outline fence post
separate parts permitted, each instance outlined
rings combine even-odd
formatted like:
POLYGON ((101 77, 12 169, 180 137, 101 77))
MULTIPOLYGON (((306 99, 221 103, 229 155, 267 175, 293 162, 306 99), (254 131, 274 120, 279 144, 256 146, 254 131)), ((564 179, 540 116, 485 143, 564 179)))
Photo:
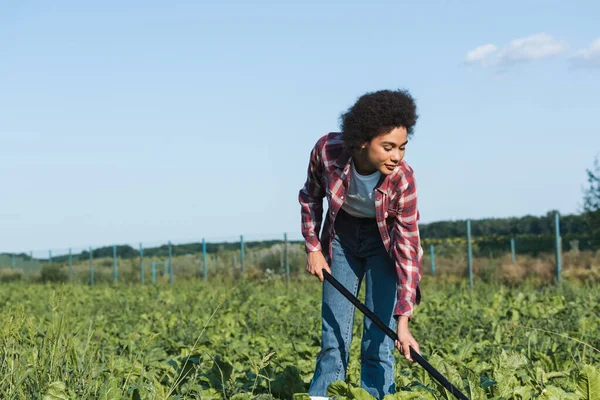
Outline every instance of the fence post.
POLYGON ((288 242, 287 233, 284 233, 284 254, 286 273, 286 287, 290 286, 289 285, 290 279, 290 268, 289 263, 288 246, 288 242))
POLYGON ((240 238, 240 244, 241 256, 240 254, 241 268, 242 275, 245 279, 245 261, 244 242, 243 235, 241 235, 240 238))
POLYGON ((72 281, 73 270, 72 267, 72 251, 70 247, 69 249, 69 258, 68 256, 69 262, 69 281, 72 281))
POLYGON ((169 262, 170 282, 172 285, 174 281, 174 276, 172 258, 172 245, 170 240, 168 243, 169 262))
POLYGON ((434 245, 432 244, 430 244, 430 248, 431 264, 431 271, 432 275, 435 275, 435 260, 434 245))
POLYGON ((117 270, 117 249, 116 245, 113 245, 113 277, 114 283, 117 283, 118 279, 117 270))
POLYGON ((92 247, 89 247, 90 259, 90 282, 93 287, 94 284, 94 273, 93 256, 93 252, 92 247))
POLYGON ((153 284, 156 284, 157 279, 156 274, 156 262, 154 261, 152 261, 152 276, 153 284))
POLYGON ((140 280, 141 284, 144 284, 144 277, 143 258, 143 246, 141 242, 140 245, 140 251, 139 249, 140 255, 140 280))
POLYGON ((469 282, 470 288, 473 288, 473 276, 472 255, 471 230, 471 221, 467 219, 467 244, 468 268, 469 282))
POLYGON ((15 254, 12 254, 12 258, 11 265, 12 269, 15 269, 16 267, 16 258, 15 254))
POLYGON ((167 276, 168 272, 168 265, 166 257, 164 260, 164 269, 163 276, 167 276))
POLYGON ((562 266, 561 247, 560 222, 560 217, 558 212, 556 212, 555 217, 555 225, 556 247, 556 276, 557 284, 561 284, 561 274, 562 266))
POLYGON ((50 249, 49 252, 49 263, 52 263, 53 262, 52 257, 52 253, 50 249))
POLYGON ((511 252, 511 256, 512 262, 514 265, 516 261, 515 246, 515 240, 516 239, 512 238, 510 240, 511 252))
POLYGON ((207 278, 207 261, 206 246, 206 242, 204 238, 202 240, 202 244, 203 264, 203 278, 206 282, 207 278))

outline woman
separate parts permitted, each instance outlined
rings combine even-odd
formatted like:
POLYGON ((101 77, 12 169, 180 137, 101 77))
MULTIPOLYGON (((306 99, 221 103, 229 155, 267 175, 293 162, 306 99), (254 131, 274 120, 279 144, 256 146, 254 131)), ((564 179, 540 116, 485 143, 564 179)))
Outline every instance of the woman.
MULTIPOLYGON (((361 349, 361 386, 374 396, 380 398, 395 391, 393 345, 411 362, 409 346, 419 353, 419 346, 408 327, 414 308, 420 301, 420 288, 422 251, 418 228, 417 194, 412 168, 403 160, 407 143, 417 119, 415 102, 407 91, 384 90, 363 95, 341 118, 341 133, 328 133, 319 139, 311 152, 306 183, 299 193, 302 219, 302 228, 307 254, 307 271, 316 276, 323 282, 323 270, 328 271, 356 296, 364 277, 366 289, 365 305, 393 329, 397 329, 398 337, 394 344, 371 320, 365 318, 361 349), (322 220, 324 196, 329 204, 321 239, 319 235, 322 220)), ((322 342, 309 392, 310 396, 326 396, 327 386, 337 380, 345 380, 354 315, 354 306, 326 281, 323 286, 322 311, 322 342)))

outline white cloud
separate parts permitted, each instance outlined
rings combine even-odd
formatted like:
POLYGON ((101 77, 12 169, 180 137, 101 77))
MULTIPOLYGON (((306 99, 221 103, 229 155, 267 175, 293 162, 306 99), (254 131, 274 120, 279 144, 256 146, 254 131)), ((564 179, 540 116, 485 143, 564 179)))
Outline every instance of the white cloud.
POLYGON ((540 33, 528 37, 514 40, 504 49, 500 53, 501 63, 505 64, 514 62, 529 61, 545 58, 557 55, 566 51, 568 47, 564 41, 558 41, 548 34, 540 33))
POLYGON ((600 68, 600 37, 599 39, 594 40, 589 47, 579 50, 571 57, 571 63, 573 67, 588 68, 600 68))
POLYGON ((485 64, 487 60, 491 59, 491 55, 497 51, 497 47, 492 44, 485 44, 487 45, 480 46, 468 52, 466 56, 466 63, 478 63, 485 64))
POLYGON ((466 63, 479 63, 483 66, 505 66, 521 62, 527 62, 551 57, 562 53, 566 51, 568 47, 566 42, 558 40, 545 33, 539 33, 530 36, 513 40, 508 45, 498 50, 495 44, 486 44, 468 52, 466 58, 466 63))

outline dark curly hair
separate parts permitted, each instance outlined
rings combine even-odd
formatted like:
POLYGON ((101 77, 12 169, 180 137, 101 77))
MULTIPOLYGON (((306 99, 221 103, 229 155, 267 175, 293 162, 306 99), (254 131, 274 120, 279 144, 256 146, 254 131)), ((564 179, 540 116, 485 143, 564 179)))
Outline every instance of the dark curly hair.
POLYGON ((361 96, 352 107, 340 116, 340 126, 343 134, 342 138, 346 147, 353 153, 359 150, 361 145, 379 135, 384 134, 397 127, 403 127, 407 129, 408 136, 412 136, 414 126, 417 120, 416 105, 414 100, 407 90, 382 90, 368 93, 361 96))

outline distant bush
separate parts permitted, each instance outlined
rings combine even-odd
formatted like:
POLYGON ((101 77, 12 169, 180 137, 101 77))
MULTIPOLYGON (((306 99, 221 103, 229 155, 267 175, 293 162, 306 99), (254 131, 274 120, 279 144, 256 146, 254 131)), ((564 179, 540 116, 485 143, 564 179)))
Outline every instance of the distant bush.
POLYGON ((7 282, 19 281, 22 279, 23 275, 23 271, 21 270, 4 269, 0 269, 0 282, 4 283, 7 282))
POLYGON ((64 266, 60 265, 44 265, 41 270, 41 282, 66 282, 68 279, 68 274, 64 266))

